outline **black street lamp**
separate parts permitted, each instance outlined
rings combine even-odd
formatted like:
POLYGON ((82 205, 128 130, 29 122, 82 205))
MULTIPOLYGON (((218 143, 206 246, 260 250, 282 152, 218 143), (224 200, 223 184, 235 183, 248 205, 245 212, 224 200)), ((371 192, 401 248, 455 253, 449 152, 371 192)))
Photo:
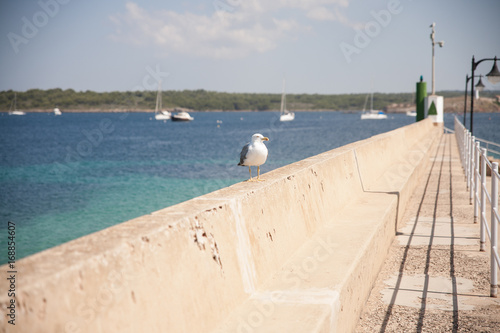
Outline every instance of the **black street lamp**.
POLYGON ((470 128, 471 136, 473 133, 473 122, 474 100, 474 89, 472 88, 474 85, 474 74, 475 70, 480 63, 484 61, 495 61, 491 70, 486 76, 488 80, 493 84, 497 84, 500 80, 500 70, 499 72, 496 62, 498 57, 490 58, 485 58, 475 62, 474 55, 472 58, 472 71, 471 80, 472 78, 471 87, 471 111, 470 128))
MULTIPOLYGON (((467 99, 468 89, 467 87, 468 83, 472 77, 466 75, 465 87, 464 102, 464 107, 463 124, 465 128, 466 126, 466 111, 467 99)), ((476 89, 481 90, 485 87, 484 86, 481 82, 482 88, 478 87, 479 86, 479 82, 476 86, 476 89)), ((474 76, 476 77, 476 78, 481 76, 478 75, 474 76)), ((472 90, 472 87, 471 88, 472 90)))
MULTIPOLYGON (((482 76, 484 75, 479 75, 480 78, 478 82, 475 87, 476 87, 476 91, 479 92, 484 90, 485 86, 482 82, 482 76)), ((477 99, 479 97, 478 93, 477 95, 477 99)))

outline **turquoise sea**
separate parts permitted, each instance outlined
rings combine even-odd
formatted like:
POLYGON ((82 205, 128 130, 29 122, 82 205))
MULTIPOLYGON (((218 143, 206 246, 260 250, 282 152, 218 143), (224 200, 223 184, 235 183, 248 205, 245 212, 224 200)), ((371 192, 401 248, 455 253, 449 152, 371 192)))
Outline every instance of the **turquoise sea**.
MULTIPOLYGON (((13 221, 16 226, 16 259, 21 258, 76 238, 244 180, 248 178, 248 168, 237 166, 241 148, 255 132, 270 137, 268 162, 261 167, 262 173, 331 149, 412 123, 414 119, 405 115, 389 115, 389 119, 381 121, 360 120, 360 114, 336 112, 297 112, 295 121, 281 123, 277 112, 222 112, 192 113, 195 120, 189 123, 179 123, 155 121, 149 113, 66 113, 61 116, 35 113, 24 116, 0 116, 0 229, 0 264, 7 262, 7 221, 13 221)), ((476 136, 500 143, 500 114, 475 114, 474 127, 476 136)), ((447 114, 444 121, 447 127, 453 128, 453 116, 447 114)))

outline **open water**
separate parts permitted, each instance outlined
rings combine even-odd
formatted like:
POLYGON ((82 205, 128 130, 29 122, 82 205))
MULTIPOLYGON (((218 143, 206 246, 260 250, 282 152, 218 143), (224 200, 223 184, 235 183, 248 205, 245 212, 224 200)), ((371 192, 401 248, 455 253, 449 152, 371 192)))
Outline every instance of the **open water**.
MULTIPOLYGON (((261 167, 262 173, 331 149, 412 123, 414 119, 405 115, 390 115, 388 120, 360 120, 360 115, 337 112, 299 112, 293 122, 281 123, 276 112, 225 112, 221 113, 193 113, 195 120, 189 123, 162 122, 151 119, 152 114, 136 113, 82 113, 57 116, 45 114, 28 114, 24 116, 0 115, 0 264, 7 262, 7 221, 16 223, 16 259, 21 258, 79 237, 244 180, 248 178, 248 168, 237 166, 241 149, 254 133, 260 133, 271 138, 267 144, 269 151, 268 161, 261 167)), ((500 143, 500 114, 478 114, 474 116, 475 135, 500 143)), ((445 126, 453 128, 453 116, 446 114, 445 126)))

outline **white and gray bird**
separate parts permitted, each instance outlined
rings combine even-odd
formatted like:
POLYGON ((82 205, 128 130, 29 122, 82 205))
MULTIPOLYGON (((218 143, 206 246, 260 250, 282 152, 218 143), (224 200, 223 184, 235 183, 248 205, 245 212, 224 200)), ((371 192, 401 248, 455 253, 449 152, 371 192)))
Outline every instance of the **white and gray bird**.
POLYGON ((254 134, 252 137, 251 142, 247 143, 242 149, 240 156, 240 162, 237 164, 240 166, 249 166, 250 179, 248 181, 264 181, 260 179, 260 165, 265 164, 268 154, 268 150, 263 141, 269 141, 269 138, 265 137, 260 134, 254 134), (257 179, 255 180, 252 178, 251 171, 251 166, 257 166, 257 179))

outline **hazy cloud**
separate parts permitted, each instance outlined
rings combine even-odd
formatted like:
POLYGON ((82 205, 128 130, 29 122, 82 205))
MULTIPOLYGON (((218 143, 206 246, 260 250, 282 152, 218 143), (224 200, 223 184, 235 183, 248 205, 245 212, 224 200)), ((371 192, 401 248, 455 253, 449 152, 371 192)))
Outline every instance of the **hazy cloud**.
POLYGON ((231 58, 244 57, 256 52, 265 52, 275 48, 280 40, 284 38, 294 38, 295 34, 308 31, 312 28, 306 22, 319 21, 336 21, 342 24, 350 25, 349 21, 341 15, 340 8, 348 6, 348 0, 312 0, 308 1, 290 0, 267 1, 263 0, 216 0, 212 11, 208 10, 209 14, 199 14, 188 12, 183 13, 167 10, 151 12, 141 8, 138 4, 131 2, 127 3, 125 12, 111 16, 110 21, 115 25, 115 32, 110 36, 113 40, 141 45, 156 45, 160 53, 165 54, 177 53, 200 57, 219 58, 231 58), (302 17, 286 18, 277 15, 282 9, 295 9, 302 13, 302 17))

